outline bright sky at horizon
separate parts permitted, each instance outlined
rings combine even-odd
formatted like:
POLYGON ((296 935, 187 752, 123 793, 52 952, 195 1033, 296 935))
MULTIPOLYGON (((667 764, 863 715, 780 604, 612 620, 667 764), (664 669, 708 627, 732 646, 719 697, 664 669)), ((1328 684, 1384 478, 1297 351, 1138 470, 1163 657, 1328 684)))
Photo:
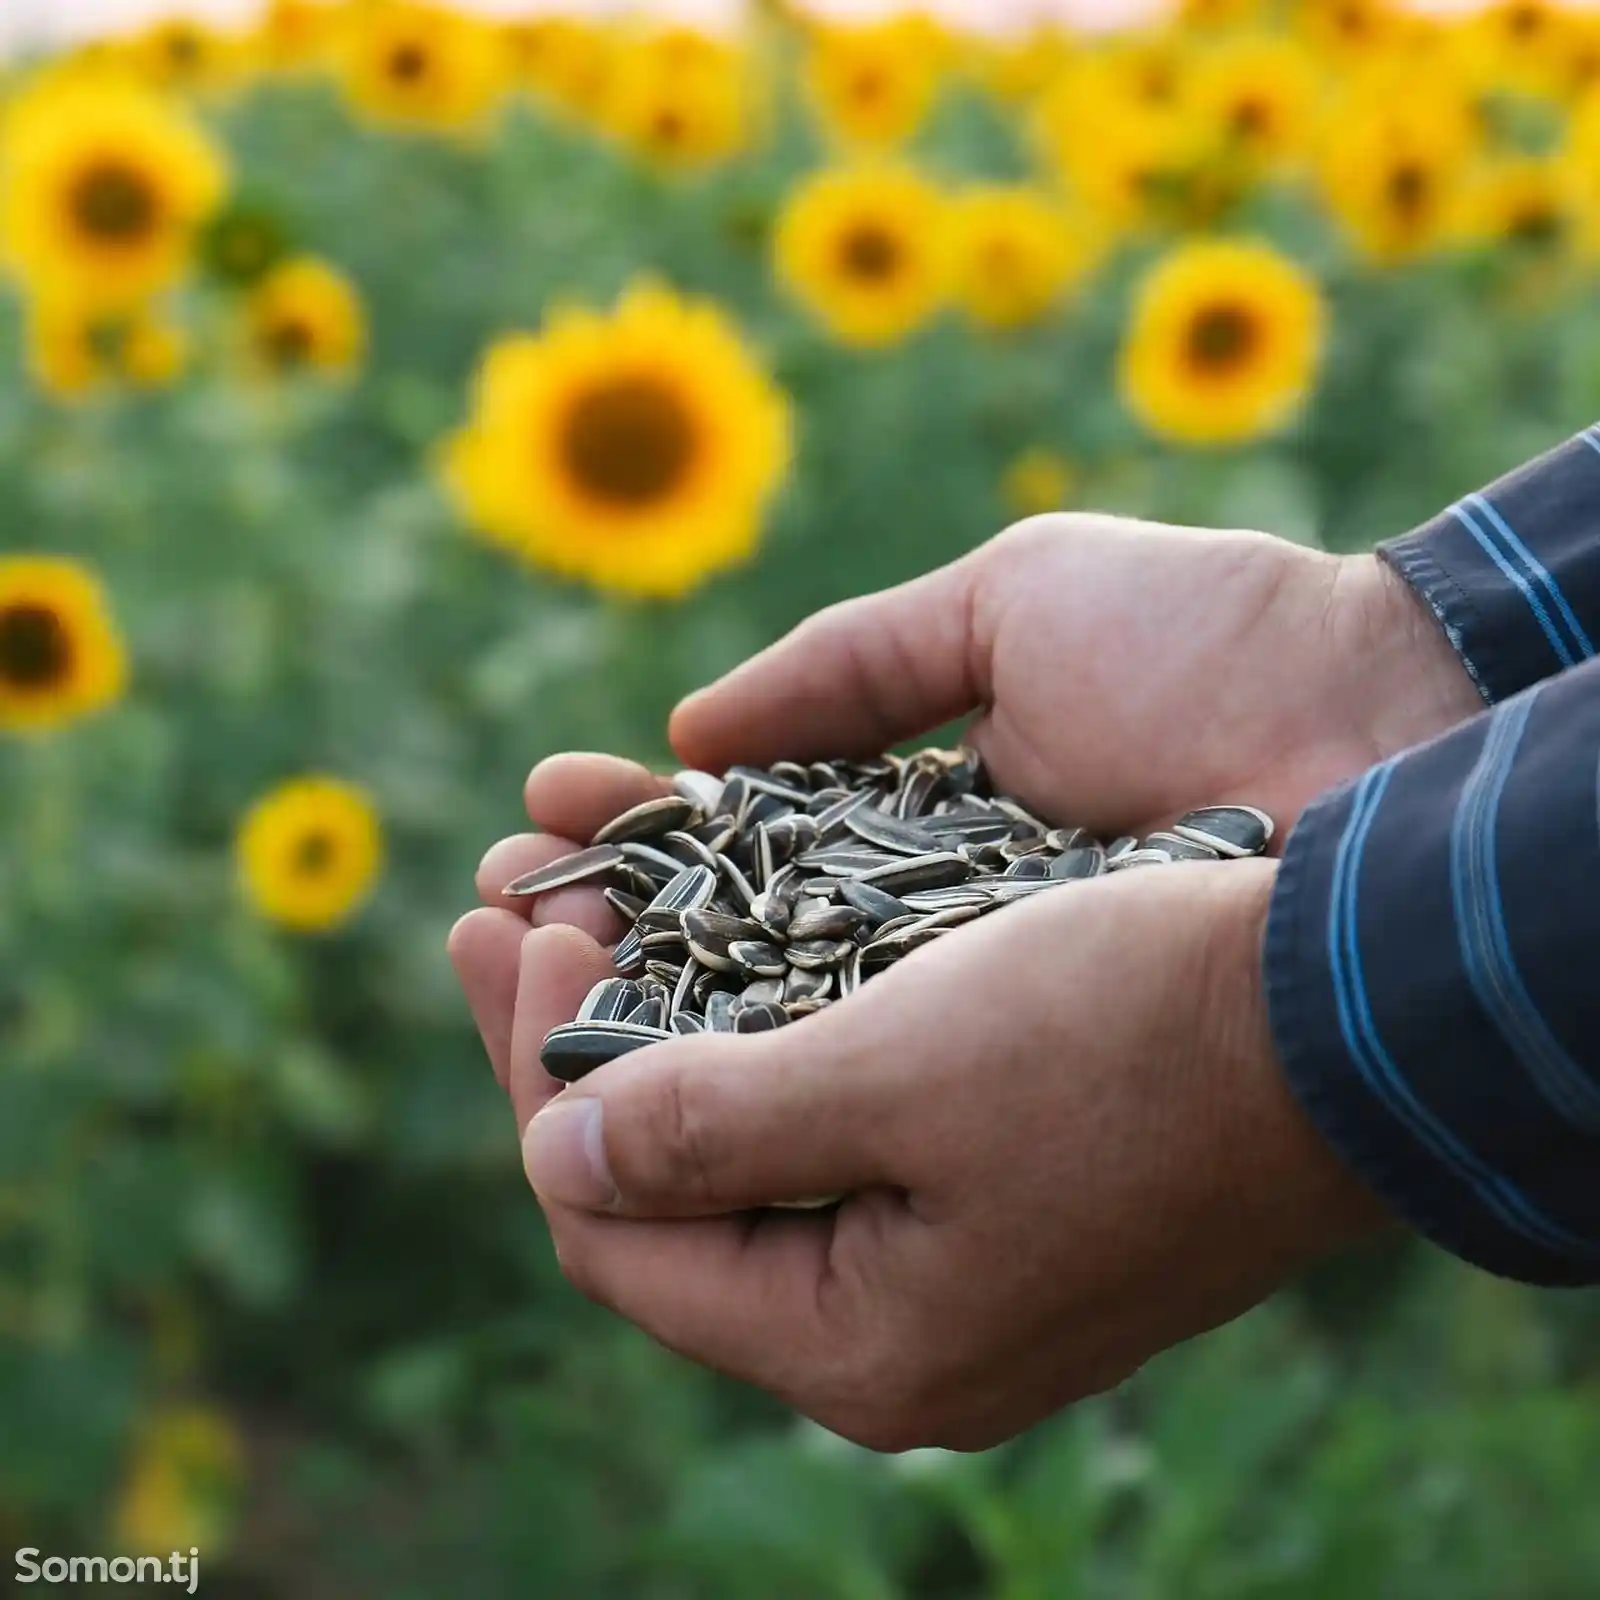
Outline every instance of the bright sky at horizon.
MULTIPOLYGON (((0 48, 55 44, 137 29, 162 16, 189 15, 229 26, 247 22, 262 10, 267 0, 0 0, 0 48)), ((1084 32, 1106 31, 1155 19, 1176 4, 1176 0, 921 0, 918 8, 903 0, 800 0, 807 10, 830 16, 869 16, 920 8, 964 28, 998 35, 1019 34, 1042 22, 1057 21, 1084 32)), ((736 28, 749 0, 499 0, 454 0, 462 7, 505 18, 555 12, 595 14, 634 10, 663 13, 714 29, 736 28)), ((1486 0, 1408 0, 1417 9, 1438 12, 1474 9, 1486 0)))

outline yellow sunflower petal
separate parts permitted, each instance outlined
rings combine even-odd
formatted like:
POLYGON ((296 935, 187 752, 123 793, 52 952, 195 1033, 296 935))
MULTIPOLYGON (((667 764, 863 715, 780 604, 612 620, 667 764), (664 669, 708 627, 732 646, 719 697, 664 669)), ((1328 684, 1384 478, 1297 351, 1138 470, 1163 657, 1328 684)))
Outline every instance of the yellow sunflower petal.
POLYGON ((249 357, 257 370, 276 377, 311 370, 328 377, 347 374, 360 363, 366 346, 366 318, 360 295, 349 279, 326 262, 310 257, 298 257, 274 267, 253 289, 242 311, 249 357))
POLYGON ((230 1536, 245 1474, 243 1443, 228 1417, 201 1405, 166 1409, 149 1418, 140 1431, 115 1510, 115 1529, 120 1546, 132 1553, 147 1555, 189 1550, 196 1547, 212 1555, 220 1554, 230 1536))
POLYGON ((474 381, 472 418, 444 449, 441 470, 466 522, 486 536, 546 568, 617 592, 662 597, 680 596, 710 573, 742 562, 756 546, 766 509, 787 472, 792 451, 790 406, 716 305, 682 299, 658 283, 635 284, 607 318, 569 307, 551 318, 542 335, 509 337, 488 352, 474 381))
POLYGON ((1219 445, 1241 442, 1276 430, 1292 417, 1312 387, 1321 351, 1323 310, 1318 288, 1301 268, 1268 245, 1247 241, 1202 240, 1180 246, 1155 265, 1140 283, 1120 359, 1120 383, 1126 404, 1152 433, 1186 444, 1219 445))
POLYGON ((616 68, 607 80, 602 113, 605 125, 622 143, 653 165, 668 170, 689 170, 707 167, 736 154, 748 140, 751 124, 752 67, 740 51, 725 43, 683 28, 654 32, 618 54, 616 68))
POLYGON ((955 292, 970 317, 980 325, 995 329, 1016 329, 1042 319, 1089 272, 1097 257, 1096 243, 1086 224, 1074 221, 1050 196, 1026 186, 978 186, 953 201, 955 292))
POLYGON ((11 106, 0 131, 0 251, 13 271, 35 290, 86 308, 115 309, 135 306, 179 280, 188 268, 194 234, 223 198, 228 175, 222 156, 196 124, 163 97, 115 75, 66 73, 48 76, 11 106))
POLYGON ((1043 447, 1035 447, 1021 453, 1008 465, 1002 477, 1000 488, 1002 500, 1013 515, 1024 518, 1061 510, 1068 504, 1077 479, 1069 462, 1057 452, 1043 447))
POLYGON ((804 181, 790 196, 779 220, 775 242, 775 266, 781 282, 843 343, 865 347, 889 345, 903 339, 933 317, 944 305, 951 283, 951 242, 946 199, 932 183, 908 168, 869 168, 825 171, 804 181))
POLYGON ((376 123, 447 132, 467 132, 482 126, 511 85, 512 61, 504 32, 480 20, 422 0, 373 0, 350 11, 341 30, 339 53, 347 93, 357 109, 376 123))
POLYGON ((372 798, 357 787, 332 778, 310 777, 289 782, 261 799, 240 825, 236 848, 241 883, 247 899, 263 917, 296 931, 315 932, 336 928, 350 919, 368 898, 383 863, 382 828, 372 798))
POLYGON ((98 579, 87 566, 67 559, 40 556, 0 558, 0 731, 43 731, 82 718, 116 701, 124 691, 128 674, 124 650, 98 579))
POLYGON ((806 85, 814 108, 825 129, 843 144, 881 150, 898 145, 912 137, 926 120, 938 97, 942 76, 942 47, 937 32, 925 18, 908 15, 870 23, 818 27, 806 64, 806 85))

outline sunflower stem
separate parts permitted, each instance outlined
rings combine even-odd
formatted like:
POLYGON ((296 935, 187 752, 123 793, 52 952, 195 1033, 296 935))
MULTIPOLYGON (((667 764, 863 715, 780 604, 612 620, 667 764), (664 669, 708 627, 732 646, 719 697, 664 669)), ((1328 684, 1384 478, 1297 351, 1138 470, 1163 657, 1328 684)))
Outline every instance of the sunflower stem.
POLYGON ((69 859, 79 811, 78 794, 68 740, 57 734, 45 734, 23 741, 22 760, 27 801, 25 831, 27 842, 25 873, 25 900, 42 912, 50 912, 67 905, 73 887, 69 859))

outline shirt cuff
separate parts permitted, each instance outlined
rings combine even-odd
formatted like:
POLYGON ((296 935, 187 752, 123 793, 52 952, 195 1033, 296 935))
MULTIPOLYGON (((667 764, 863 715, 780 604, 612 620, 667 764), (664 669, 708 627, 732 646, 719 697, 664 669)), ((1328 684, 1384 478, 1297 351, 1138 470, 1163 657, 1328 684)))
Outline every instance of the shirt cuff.
MULTIPOLYGON (((1278 1057, 1297 1102, 1342 1161, 1402 1220, 1442 1249, 1499 1276, 1550 1287, 1600 1283, 1600 1251, 1591 1240, 1507 1224, 1507 1211, 1520 1205, 1523 1193, 1498 1169, 1494 1133, 1515 1127, 1514 1139, 1527 1139, 1540 1118, 1524 1118, 1517 1085, 1489 1077, 1459 1042, 1473 1026, 1454 971, 1456 933, 1431 884, 1393 870, 1416 810, 1404 794, 1392 793, 1378 833, 1372 827, 1394 766, 1390 763, 1323 797, 1305 813, 1289 838, 1270 909, 1263 961, 1270 1022, 1278 1057)), ((1430 859, 1422 869, 1429 880, 1449 866, 1430 859)))
POLYGON ((1413 532, 1379 546, 1378 554, 1401 574, 1440 623, 1487 703, 1494 704, 1594 656, 1600 632, 1600 429, 1591 428, 1480 492, 1468 496, 1413 532))

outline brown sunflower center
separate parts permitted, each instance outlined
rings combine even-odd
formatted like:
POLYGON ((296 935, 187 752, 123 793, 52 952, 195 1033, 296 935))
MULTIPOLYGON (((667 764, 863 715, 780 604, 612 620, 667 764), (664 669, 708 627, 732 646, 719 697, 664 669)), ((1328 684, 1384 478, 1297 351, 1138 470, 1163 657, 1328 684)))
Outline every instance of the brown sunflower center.
POLYGON ((293 870, 300 878, 316 878, 325 875, 334 865, 338 850, 337 841, 331 833, 323 829, 311 829, 296 842, 293 858, 293 870))
POLYGON ((1176 75, 1171 64, 1164 61, 1152 61, 1144 64, 1139 71, 1138 86, 1139 92, 1143 99, 1153 104, 1163 104, 1173 99, 1177 85, 1176 75))
POLYGON ((850 95, 857 103, 866 106, 878 105, 886 96, 889 81, 886 76, 878 67, 864 67, 856 71, 850 80, 850 95))
POLYGON ((1506 15, 1506 26, 1509 33, 1520 39, 1526 39, 1542 31, 1545 19, 1542 9, 1535 5, 1524 4, 1513 6, 1506 15))
POLYGON ((1233 107, 1230 121, 1233 131, 1238 138, 1247 142, 1257 140, 1269 133, 1273 119, 1270 106, 1261 98, 1252 96, 1241 98, 1233 107))
POLYGON ((590 390, 572 406, 562 438, 562 456, 571 474, 586 494, 627 509, 641 509, 669 496, 679 487, 693 463, 697 442, 695 423, 680 393, 654 377, 625 377, 590 390))
POLYGON ((0 681, 15 689, 34 692, 46 691, 63 683, 70 674, 73 658, 72 640, 59 614, 47 606, 35 603, 23 603, 0 608, 0 681))
POLYGON ((881 283, 895 276, 901 264, 902 252, 900 241, 887 229, 871 223, 861 223, 849 230, 842 238, 840 248, 841 263, 847 275, 855 279, 873 283, 881 283))
POLYGON ((682 144, 688 132, 687 120, 681 111, 675 108, 662 108, 655 113, 652 124, 652 132, 655 142, 662 147, 673 148, 682 144))
POLYGON ((1198 310, 1187 329, 1186 354, 1191 366, 1209 376, 1218 376, 1233 372, 1249 360, 1258 348, 1261 331, 1258 321, 1248 308, 1237 304, 1215 303, 1198 310))
POLYGON ((430 57, 425 48, 417 41, 406 41, 395 46, 389 53, 386 64, 389 76, 398 83, 413 85, 425 77, 430 72, 430 57))
POLYGON ((1427 206, 1431 190, 1431 176, 1425 167, 1416 162, 1404 161, 1394 166, 1388 174, 1385 184, 1385 194, 1391 209, 1406 220, 1416 220, 1427 206))
POLYGON ((169 63, 176 68, 188 68, 197 64, 203 52, 203 46, 197 31, 180 26, 169 28, 164 40, 164 48, 169 63))
POLYGON ((1531 202, 1514 213, 1508 220, 1507 234, 1515 243, 1541 248, 1552 247, 1560 242, 1565 231, 1563 219, 1556 209, 1542 202, 1531 202))
POLYGON ((1348 40, 1358 40, 1368 32, 1368 18, 1365 8, 1359 4, 1351 4, 1339 5, 1334 9, 1331 20, 1335 31, 1348 40))
POLYGON ((287 315, 272 320, 262 331, 261 341, 264 352, 273 363, 285 369, 306 364, 315 349, 315 332, 303 318, 287 315))
POLYGON ((71 191, 70 206, 72 217, 83 231, 97 239, 118 244, 134 242, 151 232, 159 217, 159 203, 146 173, 113 158, 101 161, 85 171, 71 191))

